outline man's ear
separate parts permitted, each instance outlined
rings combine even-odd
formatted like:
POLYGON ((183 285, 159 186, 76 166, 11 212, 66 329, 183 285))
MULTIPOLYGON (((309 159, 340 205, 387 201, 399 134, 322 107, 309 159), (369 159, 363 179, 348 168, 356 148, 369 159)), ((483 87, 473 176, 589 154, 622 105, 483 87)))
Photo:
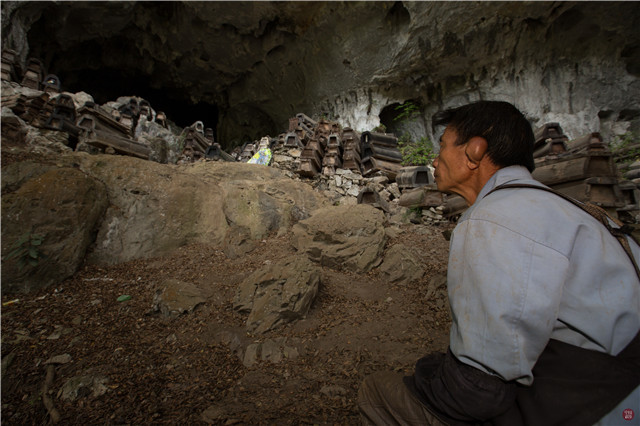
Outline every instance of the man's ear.
POLYGON ((477 136, 471 138, 465 145, 465 153, 468 160, 467 163, 468 167, 472 170, 474 170, 478 168, 481 161, 484 157, 488 148, 488 143, 485 138, 477 136))

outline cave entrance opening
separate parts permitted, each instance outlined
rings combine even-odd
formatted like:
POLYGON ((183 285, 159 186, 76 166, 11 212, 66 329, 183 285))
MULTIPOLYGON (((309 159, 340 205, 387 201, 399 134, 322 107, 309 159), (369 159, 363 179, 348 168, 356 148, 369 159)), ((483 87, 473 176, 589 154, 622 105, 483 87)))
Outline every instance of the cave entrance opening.
POLYGON ((420 101, 414 99, 410 99, 400 103, 395 103, 385 106, 379 114, 380 122, 386 128, 385 133, 393 133, 399 140, 410 141, 417 141, 427 137, 426 127, 424 117, 424 109, 420 101))
POLYGON ((111 101, 115 101, 120 97, 134 96, 145 99, 156 112, 164 112, 168 120, 172 122, 177 126, 182 128, 190 126, 198 121, 203 122, 205 128, 213 128, 213 134, 217 135, 220 110, 216 104, 205 102, 193 103, 184 92, 174 88, 158 89, 150 86, 148 76, 122 73, 124 71, 105 68, 99 70, 86 70, 76 71, 74 76, 66 79, 63 73, 59 76, 63 86, 63 90, 75 93, 83 91, 91 95, 97 104, 102 105, 111 101))

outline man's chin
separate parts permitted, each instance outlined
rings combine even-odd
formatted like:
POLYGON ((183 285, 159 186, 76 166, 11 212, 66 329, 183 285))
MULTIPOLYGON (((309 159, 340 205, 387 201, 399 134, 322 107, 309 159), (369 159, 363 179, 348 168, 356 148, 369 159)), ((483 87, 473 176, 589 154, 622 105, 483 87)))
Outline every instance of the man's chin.
POLYGON ((454 193, 447 188, 445 188, 441 189, 438 185, 436 181, 436 189, 440 192, 444 193, 445 194, 451 194, 454 193))

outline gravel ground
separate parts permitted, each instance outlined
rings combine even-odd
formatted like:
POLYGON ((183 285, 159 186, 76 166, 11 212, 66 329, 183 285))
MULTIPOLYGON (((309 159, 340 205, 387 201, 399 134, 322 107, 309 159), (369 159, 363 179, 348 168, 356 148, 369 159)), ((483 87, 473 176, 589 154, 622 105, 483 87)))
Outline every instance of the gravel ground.
POLYGON ((427 274, 421 280, 402 285, 386 283, 375 270, 364 275, 324 268, 320 291, 306 318, 262 335, 249 335, 244 328, 246 317, 233 310, 232 302, 238 282, 265 263, 295 254, 287 235, 263 240, 257 249, 241 258, 228 260, 220 248, 203 245, 184 246, 167 256, 138 260, 106 267, 87 266, 60 285, 27 294, 5 294, 2 298, 2 424, 46 424, 57 418, 63 424, 358 424, 357 391, 361 380, 371 372, 384 369, 411 373, 416 360, 424 354, 446 350, 450 321, 446 291, 441 278, 446 272, 448 244, 441 232, 446 228, 407 224, 388 245, 402 243, 420 253, 427 274), (207 301, 191 312, 170 319, 153 309, 154 297, 162 281, 171 278, 191 283, 201 289, 207 301), (248 344, 268 341, 281 342, 296 350, 278 362, 264 361, 245 367, 242 357, 248 344), (121 295, 132 296, 128 301, 117 301, 121 295), (71 385, 84 380, 85 386, 71 385))

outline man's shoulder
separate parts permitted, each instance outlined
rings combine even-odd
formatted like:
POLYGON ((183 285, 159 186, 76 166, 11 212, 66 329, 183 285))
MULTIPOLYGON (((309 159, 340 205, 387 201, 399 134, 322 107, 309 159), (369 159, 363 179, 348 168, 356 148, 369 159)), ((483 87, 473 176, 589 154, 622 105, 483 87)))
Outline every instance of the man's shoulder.
POLYGON ((585 225, 592 226, 590 216, 577 207, 560 197, 544 190, 533 188, 504 188, 488 194, 476 202, 462 220, 466 220, 476 225, 489 226, 508 230, 544 245, 553 246, 559 245, 565 247, 568 240, 573 240, 580 227, 585 225))

